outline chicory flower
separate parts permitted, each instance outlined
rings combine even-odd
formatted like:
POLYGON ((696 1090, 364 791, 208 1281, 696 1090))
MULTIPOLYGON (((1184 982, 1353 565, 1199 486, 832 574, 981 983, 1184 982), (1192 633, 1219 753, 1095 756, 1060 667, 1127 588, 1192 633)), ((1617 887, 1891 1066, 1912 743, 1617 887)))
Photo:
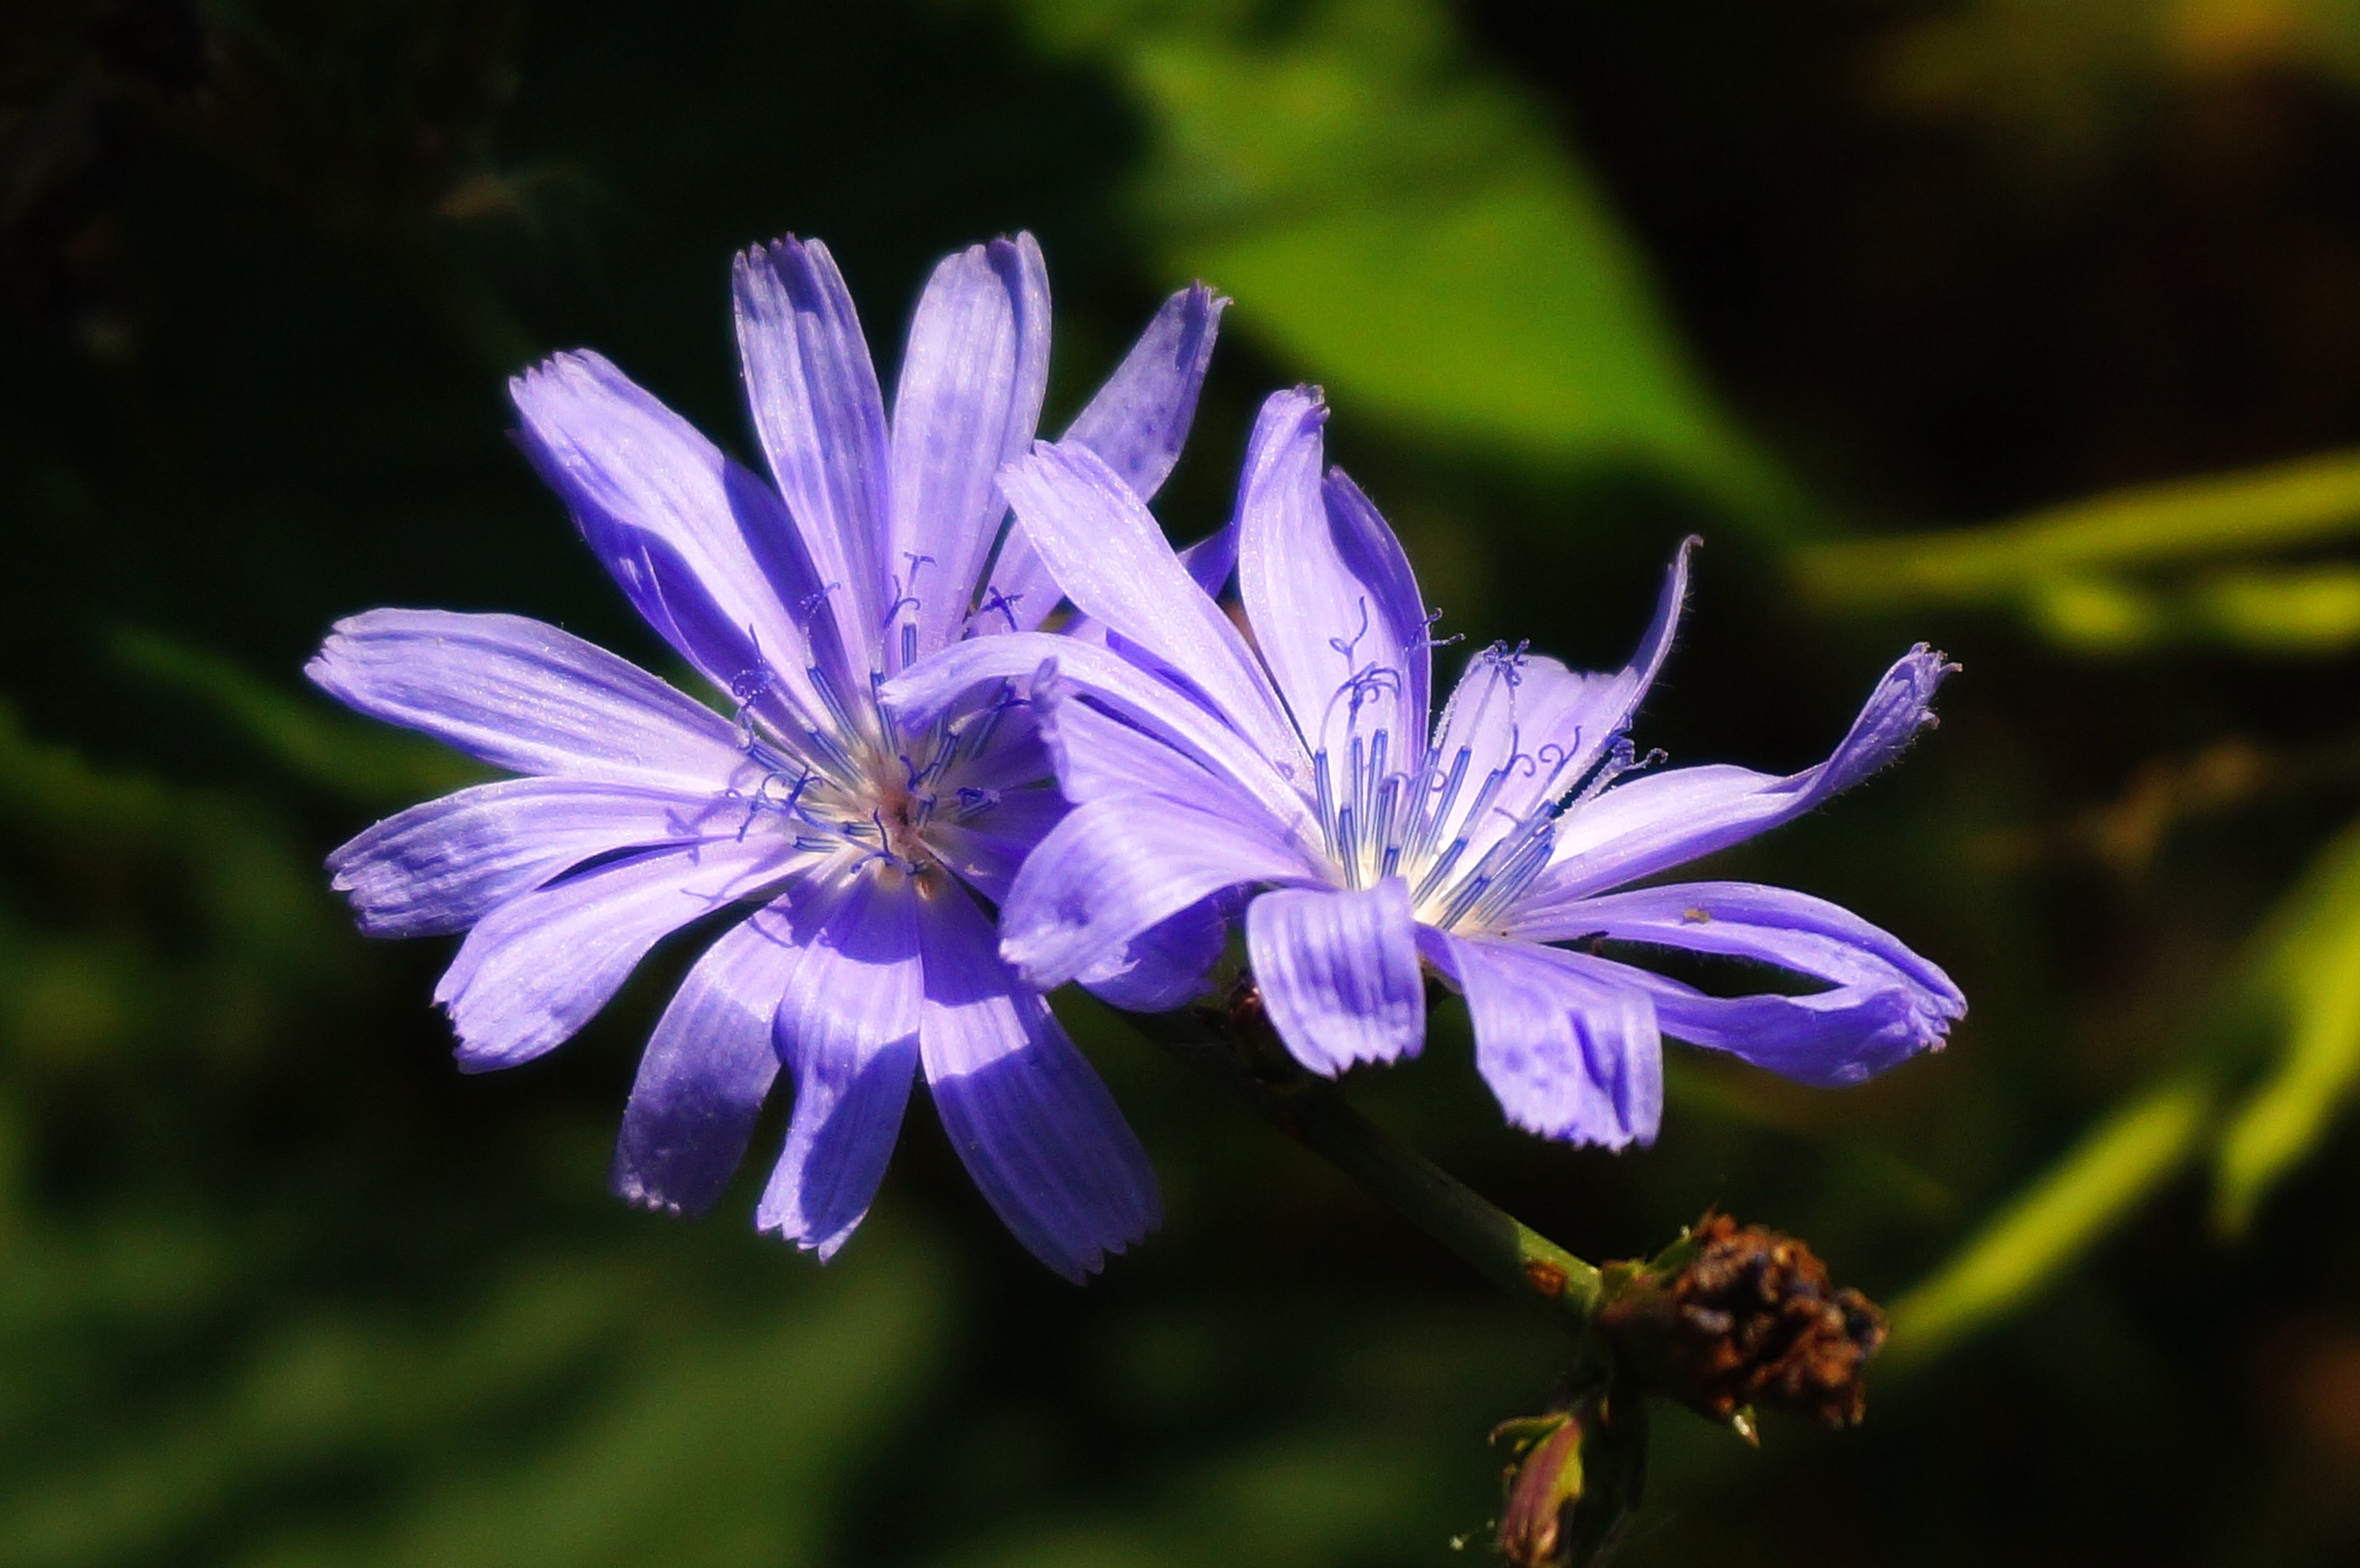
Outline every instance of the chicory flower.
POLYGON ((1103 626, 1117 651, 1034 637, 967 645, 889 689, 916 712, 951 702, 973 683, 1026 671, 1071 811, 1034 849, 1002 907, 1002 953, 1032 984, 1054 987, 1185 907, 1243 890, 1246 945, 1262 1004, 1294 1057, 1321 1074, 1415 1054, 1425 1036, 1428 969, 1467 996, 1481 1072, 1513 1122, 1546 1137, 1615 1147, 1653 1139, 1662 1113, 1662 1035, 1731 1052, 1808 1083, 1852 1083, 1939 1042, 1965 1004, 1943 972, 1884 931, 1806 893, 1725 881, 1624 888, 1796 817, 1885 766, 1932 719, 1929 701, 1950 665, 1921 645, 1894 664, 1829 760, 1783 779, 1726 765, 1655 770, 1641 765, 1624 734, 1670 648, 1687 585, 1688 546, 1676 558, 1653 623, 1628 669, 1585 674, 1520 648, 1492 648, 1471 659, 1435 727, 1429 724, 1430 623, 1399 541, 1341 471, 1323 471, 1324 404, 1301 389, 1268 400, 1251 441, 1235 523, 1244 634, 1189 577, 1121 476, 1076 444, 1042 444, 1001 476, 1018 516, 1074 604, 1103 626), (1808 994, 1717 996, 1633 962, 1657 949, 1753 961, 1822 985, 1808 994))
MULTIPOLYGON (((763 483, 595 353, 561 354, 511 383, 522 446, 637 610, 716 693, 720 712, 562 629, 512 615, 381 609, 339 623, 308 672, 341 701, 519 776, 417 806, 361 833, 329 863, 369 934, 469 933, 438 989, 465 1071, 513 1067, 558 1046, 597 1013, 657 941, 698 920, 720 927, 656 1024, 625 1114, 612 1179, 618 1193, 651 1208, 701 1212, 730 1180, 782 1063, 794 1085, 786 1146, 759 1203, 758 1225, 828 1258, 869 1210, 919 1073, 968 1171, 1016 1236, 1054 1269, 1077 1279, 1158 1222, 1158 1199, 1145 1156, 1106 1090, 1042 1001, 999 957, 989 913, 1030 846, 1063 811, 1032 713, 1004 686, 905 725, 876 693, 959 639, 1027 632, 1056 606, 1057 592, 1022 527, 1009 528, 996 472, 1032 442, 1046 382, 1050 301, 1039 248, 1022 234, 947 257, 917 304, 890 418, 848 292, 825 246, 790 238, 738 257, 733 290, 748 396, 773 484, 763 483)), ((1147 494, 1170 472, 1190 421, 1223 301, 1200 286, 1174 297, 1066 436, 1147 494)), ((1093 976, 1133 1006, 1192 983, 1208 954, 1202 940, 1142 942, 1093 976)))

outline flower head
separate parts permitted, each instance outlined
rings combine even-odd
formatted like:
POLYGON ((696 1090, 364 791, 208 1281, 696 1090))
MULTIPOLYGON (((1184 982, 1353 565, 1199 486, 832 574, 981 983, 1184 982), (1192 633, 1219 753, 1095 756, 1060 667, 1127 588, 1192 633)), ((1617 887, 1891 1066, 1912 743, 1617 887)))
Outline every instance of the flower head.
MULTIPOLYGON (((381 935, 469 932, 438 990, 470 1071, 517 1065, 562 1043, 600 1009, 656 942, 705 917, 736 916, 693 966, 655 1029, 625 1115, 613 1180, 623 1196, 675 1212, 706 1208, 731 1177, 781 1065, 795 1088, 786 1147, 760 1203, 758 1224, 828 1257, 869 1209, 921 1070, 960 1156, 1014 1234, 1053 1268, 1077 1279, 1156 1223, 1154 1181, 1135 1137, 1038 996, 1000 960, 980 895, 998 900, 1031 846, 1063 811, 1032 711, 1011 683, 983 685, 912 725, 879 701, 880 686, 962 641, 1029 631, 1056 605, 1058 591, 1022 526, 1009 528, 996 471, 1032 442, 1047 376, 1048 291, 1039 249, 1022 234, 942 261, 918 302, 890 417, 847 290, 824 245, 786 239, 738 258, 734 297, 748 399, 773 483, 765 484, 595 353, 561 354, 511 383, 524 450, 645 620, 712 686, 725 714, 558 628, 510 615, 379 610, 339 623, 308 672, 342 701, 521 776, 417 806, 360 834, 330 860, 366 931, 381 935)), ((1145 494, 1168 474, 1190 422, 1222 302, 1201 286, 1175 296, 1066 435, 1145 494)), ((1113 955, 1090 976, 1133 1006, 1192 982, 1219 938, 1183 919, 1113 955)))
POLYGON ((1540 1135, 1616 1147, 1654 1137, 1662 1108, 1661 1035, 1731 1051, 1807 1083, 1853 1083, 1939 1042, 1964 1002, 1939 969, 1839 907, 1786 889, 1716 881, 1614 891, 1791 819, 1889 762, 1931 718, 1929 698, 1950 666, 1922 646, 1896 662, 1829 761, 1784 779, 1722 765, 1662 770, 1642 765, 1625 734, 1670 646, 1686 589, 1688 548, 1681 548, 1637 657, 1622 671, 1585 674, 1517 647, 1479 653, 1432 724, 1429 621, 1401 546, 1369 501, 1340 471, 1324 470, 1321 400, 1300 389, 1267 401, 1250 446, 1236 521, 1243 635, 1183 571, 1120 475, 1074 444, 1040 445, 1002 476, 1018 516, 1073 602, 1120 640, 1128 659, 1034 637, 966 647, 893 688, 917 712, 953 701, 972 683, 1048 660, 1060 679, 1034 687, 1062 787, 1076 807, 1035 849, 1002 908, 1002 953, 1033 983, 1057 985, 1174 910, 1229 889, 1244 889, 1246 941, 1261 997, 1293 1055, 1317 1073, 1414 1054, 1423 1042, 1428 967, 1468 997, 1481 1070, 1511 1119, 1540 1135), (1715 996, 1632 961, 1665 948, 1750 960, 1820 982, 1815 993, 1715 996))

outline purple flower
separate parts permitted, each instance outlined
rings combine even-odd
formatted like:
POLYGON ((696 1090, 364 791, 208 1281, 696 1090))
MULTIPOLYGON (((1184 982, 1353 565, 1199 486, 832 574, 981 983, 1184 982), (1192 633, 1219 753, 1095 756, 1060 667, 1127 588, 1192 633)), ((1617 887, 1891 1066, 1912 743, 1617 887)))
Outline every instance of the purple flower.
MULTIPOLYGON (((308 672, 341 701, 523 777, 460 791, 377 823, 329 862, 371 935, 469 932, 438 989, 471 1072, 517 1065, 560 1045, 599 1010, 658 940, 710 916, 718 931, 656 1025, 626 1112, 613 1173, 617 1192, 650 1207, 700 1212, 727 1186, 781 1063, 795 1085, 787 1144, 760 1202, 757 1223, 828 1258, 866 1214, 896 1138, 912 1077, 923 1069, 945 1127, 983 1192, 1019 1238, 1053 1269, 1077 1279, 1158 1223, 1158 1199, 1144 1151, 1041 998, 1005 966, 975 892, 998 901, 1031 844, 1063 813, 1032 711, 1004 683, 907 725, 877 701, 880 684, 960 641, 1030 631, 1057 604, 1056 589, 1022 526, 1009 528, 996 472, 1032 443, 1046 379, 1050 304, 1039 248, 1022 234, 947 257, 918 302, 890 419, 848 292, 824 246, 788 239, 738 257, 734 298, 748 398, 775 490, 593 353, 562 354, 511 383, 524 449, 642 616, 725 699, 728 717, 565 631, 517 616, 381 609, 339 623, 308 672)), ((1185 438, 1223 302, 1201 286, 1174 297, 1066 435, 1143 495, 1161 485, 1185 438)), ((1220 937, 1198 917, 1159 927, 1091 975, 1115 1000, 1148 1005, 1195 982, 1220 937)))
POLYGON ((1590 674, 1505 647, 1475 657, 1429 734, 1430 624, 1398 540, 1341 471, 1323 471, 1324 405, 1298 390, 1267 401, 1250 446, 1236 521, 1245 636, 1185 574, 1120 476, 1075 444, 1041 445, 1001 476, 1018 516, 1069 595, 1129 656, 1036 637, 968 645, 895 683, 894 697, 925 712, 978 681, 1052 661, 1058 677, 1033 689, 1063 789, 1076 808, 1043 839, 1003 902, 1002 953, 1034 984, 1054 985, 1178 909, 1228 889, 1251 889, 1244 934, 1263 1004, 1294 1056, 1319 1073, 1415 1054, 1424 1041, 1426 966, 1467 996, 1481 1069, 1512 1121, 1543 1136, 1615 1147, 1653 1139, 1662 1105, 1661 1034, 1729 1051, 1805 1083, 1854 1083, 1939 1043, 1965 1004, 1942 971, 1848 911, 1796 891, 1723 882, 1622 888, 1790 820, 1888 763, 1932 719, 1928 701, 1950 666, 1921 645, 1894 666, 1828 761, 1784 779, 1724 765, 1652 771, 1635 759, 1625 732, 1668 649, 1686 588, 1688 546, 1674 561, 1656 616, 1629 669, 1590 674), (1665 949, 1754 962, 1819 982, 1811 994, 1717 996, 1626 960, 1665 949))

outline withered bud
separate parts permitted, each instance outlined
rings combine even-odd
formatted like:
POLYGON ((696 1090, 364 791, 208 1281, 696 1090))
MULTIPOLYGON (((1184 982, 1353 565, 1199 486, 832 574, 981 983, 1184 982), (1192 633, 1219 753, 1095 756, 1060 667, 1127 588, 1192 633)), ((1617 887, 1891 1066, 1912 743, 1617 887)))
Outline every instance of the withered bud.
POLYGON ((1503 1423, 1491 1436, 1516 1440, 1519 1457, 1507 1475, 1507 1497, 1494 1540, 1499 1555, 1513 1568, 1584 1568, 1600 1562, 1624 1530, 1640 1499, 1644 1465, 1644 1402, 1634 1396, 1617 1400, 1593 1390, 1546 1415, 1503 1423))
POLYGON ((1814 1416, 1831 1428, 1855 1423, 1865 1414, 1864 1371, 1886 1335, 1884 1313, 1859 1290, 1832 1288, 1826 1267, 1802 1241, 1759 1226, 1740 1226, 1727 1215, 1710 1213, 1692 1233, 1652 1262, 1612 1271, 1597 1326, 1646 1384, 1718 1421, 1736 1422, 1748 1408, 1776 1409, 1814 1416))

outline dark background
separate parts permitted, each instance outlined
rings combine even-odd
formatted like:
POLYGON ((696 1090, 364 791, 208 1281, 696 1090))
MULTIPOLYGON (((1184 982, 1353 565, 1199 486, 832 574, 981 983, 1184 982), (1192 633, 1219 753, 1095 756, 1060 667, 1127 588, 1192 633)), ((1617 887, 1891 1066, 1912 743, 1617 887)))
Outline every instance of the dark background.
POLYGON ((638 1049, 683 958, 668 950, 565 1051, 512 1073, 462 1080, 429 997, 449 942, 366 943, 327 890, 321 856, 366 822, 468 777, 448 757, 336 712, 298 673, 333 618, 380 604, 519 611, 665 666, 507 440, 503 377, 549 349, 589 343, 744 452, 724 279, 733 249, 785 231, 825 238, 846 268, 887 375, 913 291, 941 253, 1021 226, 1041 236, 1058 298, 1051 427, 1076 409, 1163 294, 1199 274, 1236 297, 1191 450, 1158 509, 1182 539, 1219 524, 1252 407, 1274 385, 1326 383, 1332 449, 1400 526, 1447 630, 1619 663, 1683 532, 1707 536, 1690 630, 1641 728, 1677 759, 1797 768, 1823 755, 1890 657, 1930 637, 1966 665, 1907 765, 1717 869, 1837 898, 1946 964, 1974 1004, 1947 1052, 1846 1094, 1808 1093, 1678 1047, 1662 1141, 1618 1158, 1543 1145, 1501 1125, 1448 1010, 1424 1061, 1358 1083, 1360 1103, 1503 1204, 1590 1258, 1648 1253, 1711 1203, 1797 1231, 1897 1315, 1865 1427, 1840 1435, 1772 1419, 1761 1452, 1667 1410, 1630 1564, 2338 1563, 2360 1548, 2360 1143, 2335 1116, 2360 1059, 2360 910, 2335 834, 2360 804, 2350 459, 2291 504, 2265 466, 2360 443, 2360 30, 2332 0, 1698 0, 1680 5, 1066 0, 862 5, 27 0, 0 19, 0 1552, 10 1564, 1415 1564, 1483 1552, 1502 1463, 1482 1434, 1545 1395, 1564 1347, 1422 1237, 1078 1000, 1067 1013, 1157 1160, 1166 1227, 1078 1291, 1026 1258, 980 1203, 921 1102, 868 1225, 828 1269, 751 1233, 761 1160, 701 1223, 639 1214, 604 1193, 606 1153, 638 1049), (2210 533, 2174 532, 2171 489, 2103 501, 2091 534, 1948 532, 2132 486, 2224 473, 2210 533), (1977 542, 2002 564, 1962 589, 1926 575, 1977 542))

